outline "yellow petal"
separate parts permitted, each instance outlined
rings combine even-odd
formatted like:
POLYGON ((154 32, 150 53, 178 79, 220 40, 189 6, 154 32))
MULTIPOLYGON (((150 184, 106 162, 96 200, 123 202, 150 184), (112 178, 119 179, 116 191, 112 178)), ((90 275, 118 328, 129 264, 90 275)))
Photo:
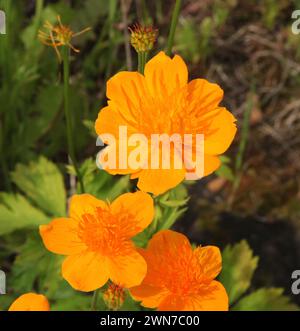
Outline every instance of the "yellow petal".
MULTIPOLYGON (((98 115, 95 125, 95 129, 97 133, 101 139, 101 135, 110 134, 114 136, 116 140, 119 140, 120 126, 127 126, 127 131, 128 137, 137 131, 135 128, 136 123, 130 114, 126 114, 122 109, 119 110, 110 103, 110 105, 105 107, 101 109, 98 115)), ((102 139, 104 143, 109 142, 104 138, 102 139)))
POLYGON ((46 225, 41 225, 39 229, 44 244, 48 250, 54 253, 59 254, 66 255, 77 254, 81 252, 86 249, 86 247, 83 242, 79 239, 78 234, 78 221, 68 218, 58 218, 60 219, 55 219, 46 225))
POLYGON ((147 93, 146 89, 146 85, 144 76, 137 72, 130 72, 124 71, 118 73, 111 78, 107 83, 107 97, 110 101, 109 100, 109 105, 113 105, 114 108, 117 109, 121 116, 125 119, 131 122, 136 120, 138 115, 141 110, 141 103, 147 93))
POLYGON ((145 67, 145 77, 147 85, 148 90, 153 97, 163 99, 184 87, 187 83, 188 79, 188 71, 186 65, 180 56, 176 55, 172 59, 163 52, 160 52, 149 61, 148 62, 145 67))
POLYGON ((185 177, 185 169, 145 169, 140 172, 138 178, 139 178, 137 186, 141 191, 150 192, 155 195, 159 195, 164 193, 172 188, 173 188, 183 181, 185 177))
POLYGON ((107 264, 105 257, 93 252, 85 252, 80 254, 74 255, 67 257, 63 263, 62 268, 62 273, 63 277, 67 280, 72 287, 77 290, 86 292, 93 291, 103 286, 108 281, 109 277, 108 269, 107 264))
POLYGON ((139 191, 133 193, 127 193, 120 196, 111 204, 111 208, 113 215, 122 212, 127 213, 132 216, 133 216, 131 220, 132 226, 128 235, 131 237, 147 228, 152 221, 154 216, 154 209, 153 200, 149 194, 139 191))
POLYGON ((225 108, 219 108, 218 114, 214 118, 213 116, 212 120, 208 130, 212 133, 205 134, 204 141, 204 146, 205 154, 215 155, 219 155, 224 153, 228 149, 232 142, 235 136, 237 129, 235 124, 236 120, 234 116, 225 108))
POLYGON ((219 157, 210 155, 204 155, 204 176, 208 176, 209 175, 215 171, 220 167, 221 163, 219 157))
POLYGON ((198 295, 192 296, 185 303, 184 310, 191 311, 191 310, 196 311, 228 311, 229 307, 228 296, 224 287, 219 281, 213 281, 206 287, 205 291, 200 291, 198 295))
POLYGON ((9 311, 49 311, 50 309, 49 303, 47 299, 44 295, 41 295, 33 293, 29 293, 22 295, 13 302, 9 309, 9 311))
POLYGON ((115 256, 110 257, 109 265, 110 275, 111 280, 116 284, 120 285, 120 286, 128 288, 136 286, 140 284, 143 280, 146 274, 147 270, 147 265, 144 259, 136 250, 132 249, 127 251, 124 255, 120 255, 116 254, 115 256))
POLYGON ((220 272, 222 268, 222 259, 220 251, 218 247, 214 246, 207 246, 203 247, 199 247, 194 250, 194 254, 197 258, 199 262, 201 272, 206 280, 212 280, 217 277, 220 272))
POLYGON ((216 109, 223 98, 224 93, 220 86, 216 84, 210 82, 204 79, 194 79, 188 83, 187 88, 187 108, 193 110, 193 112, 203 116, 212 111, 216 109))
POLYGON ((141 305, 148 308, 157 308, 161 303, 169 294, 169 292, 160 288, 145 284, 142 283, 140 286, 134 287, 130 289, 130 293, 133 298, 137 301, 141 301, 141 305))
POLYGON ((73 195, 70 202, 70 208, 69 213, 70 217, 75 219, 77 220, 81 220, 82 216, 82 215, 87 214, 95 215, 96 209, 99 208, 103 209, 107 209, 107 205, 104 201, 100 200, 89 194, 81 194, 79 195, 73 195))
POLYGON ((158 310, 163 311, 228 311, 229 306, 228 303, 228 297, 226 292, 222 284, 216 281, 213 281, 197 294, 186 296, 181 296, 172 294, 165 298, 161 303, 158 308, 158 310))

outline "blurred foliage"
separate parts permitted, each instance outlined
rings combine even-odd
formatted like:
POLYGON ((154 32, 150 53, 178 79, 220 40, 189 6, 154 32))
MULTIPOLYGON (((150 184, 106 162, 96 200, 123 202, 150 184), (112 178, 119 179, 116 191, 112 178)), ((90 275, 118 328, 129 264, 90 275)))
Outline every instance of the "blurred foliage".
POLYGON ((283 295, 283 288, 261 288, 249 293, 253 274, 258 266, 258 257, 255 257, 247 242, 244 240, 232 246, 228 245, 222 253, 223 267, 219 279, 226 289, 229 297, 230 306, 231 306, 230 310, 239 311, 286 311, 300 311, 299 307, 291 302, 289 297, 283 295))

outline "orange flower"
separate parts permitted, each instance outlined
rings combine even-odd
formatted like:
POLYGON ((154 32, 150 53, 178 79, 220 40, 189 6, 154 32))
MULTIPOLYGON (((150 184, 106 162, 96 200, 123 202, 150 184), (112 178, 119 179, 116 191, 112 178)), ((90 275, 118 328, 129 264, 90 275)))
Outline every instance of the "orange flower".
POLYGON ((13 302, 9 309, 9 311, 49 311, 50 309, 49 303, 47 299, 44 295, 40 295, 33 293, 29 293, 22 295, 13 302))
POLYGON ((228 310, 228 298, 225 290, 221 283, 214 280, 221 270, 221 257, 219 249, 213 246, 199 247, 193 250, 187 238, 182 234, 169 230, 165 230, 159 232, 152 237, 146 250, 139 250, 146 260, 148 268, 147 274, 141 285, 130 289, 131 294, 136 300, 141 301, 143 306, 150 308, 157 308, 161 310, 179 311, 184 310, 196 311, 203 310, 228 310))
POLYGON ((135 235, 145 229, 152 221, 154 214, 153 200, 147 193, 139 192, 123 194, 110 204, 100 200, 88 194, 74 195, 71 200, 70 205, 69 218, 61 218, 55 219, 48 225, 40 225, 40 233, 47 249, 57 254, 68 255, 62 266, 62 275, 70 284, 73 288, 83 291, 92 291, 103 286, 109 279, 123 287, 129 287, 139 285, 145 276, 147 267, 144 259, 137 251, 131 239, 135 235))
MULTIPOLYGON (((178 134, 182 137, 185 134, 204 134, 204 176, 208 175, 217 169, 220 165, 219 155, 224 153, 229 147, 236 133, 235 117, 226 108, 219 106, 223 96, 223 90, 217 85, 202 79, 195 79, 188 83, 188 73, 186 65, 180 56, 176 55, 172 59, 161 52, 146 63, 144 76, 137 72, 120 72, 111 78, 107 83, 107 91, 108 105, 101 110, 96 121, 95 128, 98 135, 111 134, 119 141, 119 126, 127 126, 128 136, 135 133, 143 134, 148 138, 154 134, 178 134)), ((135 169, 128 167, 124 169, 116 165, 115 169, 104 169, 113 174, 131 174, 131 178, 138 178, 138 186, 142 191, 151 192, 158 195, 176 186, 185 179, 187 172, 187 167, 165 169, 161 167, 157 169, 146 168, 135 169)), ((161 155, 161 148, 152 151, 150 146, 148 150, 157 155, 161 155)), ((193 144, 192 151, 193 159, 196 151, 193 144)), ((109 143, 103 138, 104 142, 109 143)))

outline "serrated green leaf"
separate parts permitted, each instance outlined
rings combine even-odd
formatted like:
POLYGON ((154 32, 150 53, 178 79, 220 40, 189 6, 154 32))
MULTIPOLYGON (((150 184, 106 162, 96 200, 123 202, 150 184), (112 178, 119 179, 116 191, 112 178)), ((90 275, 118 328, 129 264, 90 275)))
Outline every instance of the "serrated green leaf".
POLYGON ((279 288, 261 288, 250 294, 241 299, 237 304, 235 304, 232 310, 237 311, 300 311, 299 307, 295 304, 290 302, 290 297, 283 295, 283 289, 279 288))
POLYGON ((226 289, 229 297, 230 304, 236 302, 241 296, 250 287, 253 274, 257 267, 258 261, 258 257, 254 257, 252 251, 247 242, 244 240, 239 243, 233 246, 229 245, 225 248, 222 254, 223 264, 222 272, 219 278, 221 282, 226 289))
POLYGON ((16 194, 0 193, 0 235, 6 234, 19 229, 32 226, 37 226, 49 222, 49 218, 39 210, 32 206, 22 195, 16 194))
POLYGON ((17 250, 19 254, 17 256, 15 260, 9 277, 11 286, 16 294, 30 292, 35 286, 39 292, 47 294, 50 298, 52 293, 57 286, 57 281, 62 280, 60 273, 60 265, 63 257, 53 254, 46 250, 38 233, 39 232, 34 232, 29 235, 24 244, 20 246, 17 250))
POLYGON ((28 165, 18 164, 14 172, 12 172, 12 179, 17 186, 38 206, 44 211, 50 215, 55 216, 64 216, 66 213, 66 194, 64 186, 63 177, 56 165, 48 160, 44 157, 39 157, 38 161, 31 161, 28 165))

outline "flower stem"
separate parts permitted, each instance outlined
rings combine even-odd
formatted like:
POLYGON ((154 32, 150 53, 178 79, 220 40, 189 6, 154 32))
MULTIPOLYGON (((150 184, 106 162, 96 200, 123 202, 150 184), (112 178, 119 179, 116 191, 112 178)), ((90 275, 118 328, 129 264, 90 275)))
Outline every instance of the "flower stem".
POLYGON ((144 70, 146 62, 147 62, 148 52, 138 52, 138 71, 139 73, 144 74, 144 70))
POLYGON ((178 21, 182 0, 176 0, 176 1, 173 12, 172 17, 169 35, 168 38, 166 55, 171 56, 175 33, 176 28, 178 21))
POLYGON ((100 289, 98 289, 94 291, 92 299, 91 308, 92 311, 96 311, 97 309, 97 304, 98 298, 100 291, 100 289))
POLYGON ((63 65, 64 87, 64 107, 67 129, 67 133, 68 151, 69 155, 74 167, 80 186, 81 193, 84 193, 84 186, 81 175, 79 170, 77 161, 76 160, 73 139, 72 120, 70 111, 69 102, 69 83, 70 71, 69 52, 69 48, 66 46, 64 46, 62 51, 63 55, 63 65))

